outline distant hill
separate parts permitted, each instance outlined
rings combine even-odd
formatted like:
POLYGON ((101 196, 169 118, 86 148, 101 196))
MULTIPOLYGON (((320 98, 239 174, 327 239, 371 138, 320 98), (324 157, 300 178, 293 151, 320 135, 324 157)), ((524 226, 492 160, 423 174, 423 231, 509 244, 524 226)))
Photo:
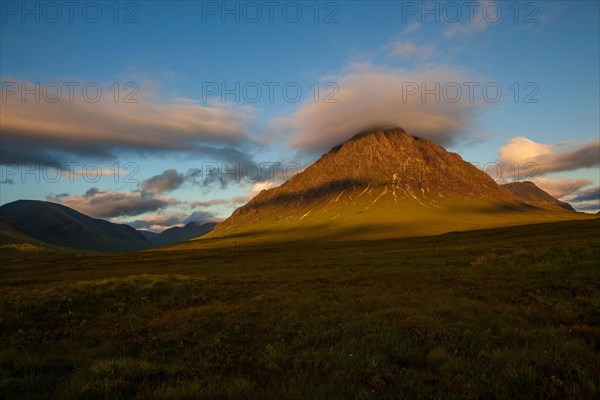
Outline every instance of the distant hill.
POLYGON ((340 240, 345 239, 370 239, 430 235, 458 231, 581 218, 585 217, 577 213, 568 213, 565 209, 534 206, 497 183, 487 174, 461 158, 430 141, 410 135, 398 127, 376 129, 360 133, 331 150, 310 166, 281 185, 261 192, 220 224, 201 240, 229 238, 235 240, 294 240, 303 238, 340 240))
MULTIPOLYGON (((151 244, 143 235, 128 225, 118 224, 90 217, 68 207, 59 204, 41 201, 29 200, 19 200, 0 207, 0 218, 4 219, 9 225, 25 235, 42 242, 63 247, 111 252, 133 251, 150 248, 151 244)), ((7 232, 3 235, 16 235, 13 231, 9 230, 6 226, 2 226, 2 230, 7 232)))
POLYGON ((537 186, 533 182, 527 181, 522 182, 515 182, 502 185, 504 187, 527 202, 533 205, 544 208, 546 207, 553 208, 561 208, 570 211, 575 211, 573 207, 569 204, 561 201, 555 198, 537 186))
POLYGON ((199 222, 191 222, 182 227, 174 227, 166 230, 149 239, 154 244, 157 246, 163 246, 187 241, 204 235, 213 230, 217 223, 213 222, 197 223, 199 222))
POLYGON ((146 230, 141 229, 137 229, 137 231, 143 235, 146 239, 151 240, 160 234, 158 233, 146 230))
POLYGON ((0 217, 0 263, 4 262, 30 260, 40 257, 44 259, 50 256, 64 254, 68 249, 46 243, 42 241, 33 238, 20 231, 10 223, 4 219, 0 217))
POLYGON ((27 235, 20 231, 10 223, 6 220, 4 218, 0 218, 0 245, 11 244, 22 244, 27 243, 39 245, 43 245, 43 243, 27 235))

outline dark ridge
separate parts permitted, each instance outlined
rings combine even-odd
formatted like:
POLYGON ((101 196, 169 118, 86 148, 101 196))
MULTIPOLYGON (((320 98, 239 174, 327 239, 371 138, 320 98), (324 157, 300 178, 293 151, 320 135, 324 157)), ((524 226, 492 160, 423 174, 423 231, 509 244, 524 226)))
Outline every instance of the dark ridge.
POLYGON ((19 200, 0 207, 0 217, 26 235, 49 244, 72 248, 110 252, 136 251, 148 248, 152 246, 143 235, 130 226, 123 224, 117 224, 104 220, 90 217, 68 207, 58 204, 49 202, 32 200, 19 200))
POLYGON ((212 231, 217 224, 216 222, 207 222, 201 223, 195 222, 191 222, 182 227, 175 227, 168 229, 149 239, 153 243, 158 246, 163 246, 187 241, 204 235, 212 231))

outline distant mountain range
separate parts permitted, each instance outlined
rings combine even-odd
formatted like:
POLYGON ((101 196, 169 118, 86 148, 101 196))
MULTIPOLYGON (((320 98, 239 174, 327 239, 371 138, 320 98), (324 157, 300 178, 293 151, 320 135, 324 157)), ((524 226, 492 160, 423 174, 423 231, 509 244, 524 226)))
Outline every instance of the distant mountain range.
POLYGON ((35 246, 57 246, 61 248, 92 250, 104 252, 123 252, 143 250, 187 240, 207 233, 214 227, 216 223, 208 223, 200 224, 193 222, 183 227, 177 227, 169 229, 161 233, 146 231, 140 232, 126 224, 117 224, 104 220, 90 217, 68 207, 50 202, 30 200, 19 200, 0 207, 0 244, 21 244, 28 243, 35 246))
POLYGON ((158 234, 148 235, 153 233, 146 231, 147 239, 156 246, 163 246, 187 241, 204 235, 212 231, 217 224, 216 222, 207 222, 203 223, 191 222, 182 227, 176 227, 170 228, 158 234))
POLYGON ((532 184, 505 186, 499 185, 487 174, 461 158, 428 140, 409 135, 398 126, 359 133, 344 143, 333 148, 312 165, 280 186, 263 191, 221 223, 205 238, 264 238, 270 240, 283 240, 303 238, 323 238, 335 240, 342 238, 364 239, 438 234, 453 231, 582 218, 584 214, 566 211, 569 207, 555 199, 549 200, 543 191, 532 184))

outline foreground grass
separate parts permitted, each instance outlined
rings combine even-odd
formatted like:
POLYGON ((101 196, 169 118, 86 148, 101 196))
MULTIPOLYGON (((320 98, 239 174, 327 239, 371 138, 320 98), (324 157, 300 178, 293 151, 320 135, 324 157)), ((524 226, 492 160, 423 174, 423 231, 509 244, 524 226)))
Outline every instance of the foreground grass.
POLYGON ((535 225, 422 238, 341 243, 292 243, 274 246, 215 247, 175 252, 151 252, 134 255, 54 259, 46 263, 3 263, 0 274, 0 398, 100 398, 113 399, 284 398, 288 399, 411 398, 597 398, 600 388, 600 220, 535 225))

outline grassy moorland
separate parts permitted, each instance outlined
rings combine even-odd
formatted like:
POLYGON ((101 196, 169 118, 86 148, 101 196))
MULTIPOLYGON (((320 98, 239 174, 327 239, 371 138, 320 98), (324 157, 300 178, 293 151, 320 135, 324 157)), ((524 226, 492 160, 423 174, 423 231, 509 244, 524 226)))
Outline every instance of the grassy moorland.
MULTIPOLYGON (((436 206, 423 206, 419 202, 405 199, 396 201, 392 198, 382 198, 373 207, 371 202, 357 201, 353 204, 339 206, 325 202, 318 204, 310 204, 296 209, 286 204, 274 206, 261 206, 257 215, 227 224, 227 221, 205 236, 195 241, 202 246, 207 245, 210 239, 215 239, 219 243, 236 241, 242 244, 249 242, 264 242, 301 241, 307 238, 317 241, 351 241, 439 235, 446 232, 475 230, 542 223, 590 219, 595 217, 588 214, 571 212, 556 208, 512 207, 497 201, 459 198, 447 198, 435 201, 436 206)), ((184 248, 191 246, 187 243, 177 248, 184 248)))
POLYGON ((46 260, 4 262, 0 268, 0 398, 104 399, 257 398, 313 399, 388 398, 598 398, 600 385, 600 219, 492 229, 419 238, 345 242, 305 242, 215 245, 186 250, 92 257, 50 257, 46 260))

